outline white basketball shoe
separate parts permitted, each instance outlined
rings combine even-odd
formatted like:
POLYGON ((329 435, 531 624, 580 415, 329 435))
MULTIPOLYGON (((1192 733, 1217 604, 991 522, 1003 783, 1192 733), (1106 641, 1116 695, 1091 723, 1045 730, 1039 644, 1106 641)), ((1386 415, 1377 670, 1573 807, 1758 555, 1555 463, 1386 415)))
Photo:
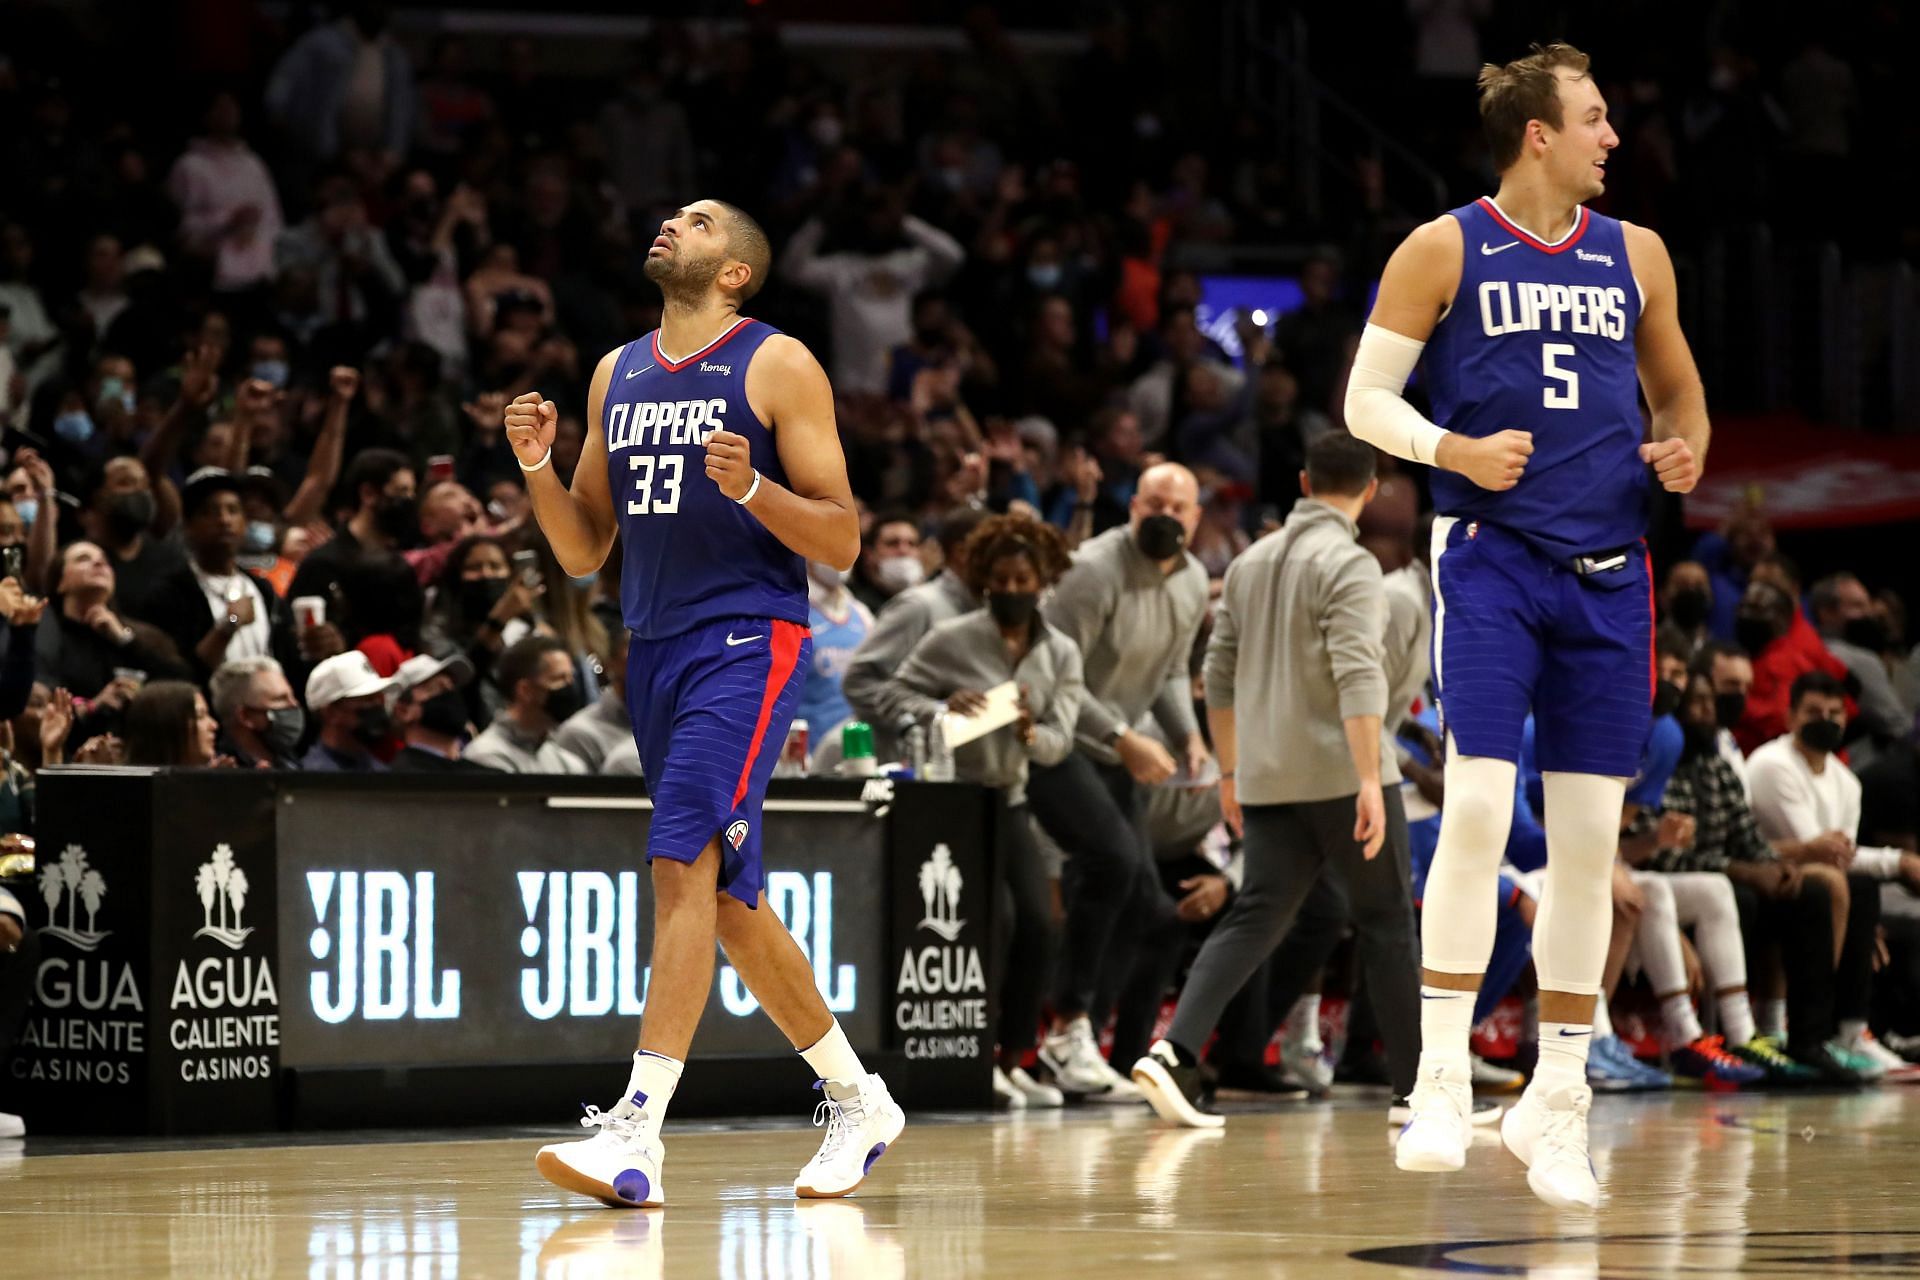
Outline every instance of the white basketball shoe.
POLYGON ((1471 1137, 1473 1105, 1469 1071, 1464 1067, 1450 1068, 1444 1064, 1423 1065, 1408 1101, 1412 1114, 1395 1143, 1395 1163, 1400 1170, 1419 1172, 1451 1172, 1463 1168, 1471 1137))
POLYGON ((1561 1210, 1594 1210, 1601 1201, 1597 1175, 1589 1153, 1587 1120, 1593 1092, 1585 1083, 1560 1085, 1550 1090, 1529 1089, 1502 1121, 1502 1139, 1507 1148, 1528 1167, 1528 1185, 1544 1203, 1561 1210))
POLYGON ((618 1208, 650 1208, 664 1205, 664 1191, 661 1173, 664 1156, 657 1122, 635 1108, 605 1113, 590 1105, 580 1124, 599 1130, 591 1138, 541 1147, 536 1157, 536 1170, 552 1184, 618 1208))
POLYGON ((816 1111, 814 1124, 827 1127, 821 1146, 795 1180, 794 1191, 799 1198, 835 1198, 848 1195, 860 1186, 875 1162, 895 1143, 906 1125, 903 1111, 893 1100, 880 1076, 868 1074, 853 1082, 820 1081, 824 1097, 816 1111))

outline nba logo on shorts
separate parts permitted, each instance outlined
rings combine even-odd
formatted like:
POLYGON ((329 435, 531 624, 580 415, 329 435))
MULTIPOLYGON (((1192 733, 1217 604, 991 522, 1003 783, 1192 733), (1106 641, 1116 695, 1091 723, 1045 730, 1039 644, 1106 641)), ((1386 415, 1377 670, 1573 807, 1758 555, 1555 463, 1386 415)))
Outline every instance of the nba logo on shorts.
POLYGON ((735 851, 739 850, 747 836, 749 828, 748 821, 741 819, 730 824, 725 833, 728 843, 735 851))

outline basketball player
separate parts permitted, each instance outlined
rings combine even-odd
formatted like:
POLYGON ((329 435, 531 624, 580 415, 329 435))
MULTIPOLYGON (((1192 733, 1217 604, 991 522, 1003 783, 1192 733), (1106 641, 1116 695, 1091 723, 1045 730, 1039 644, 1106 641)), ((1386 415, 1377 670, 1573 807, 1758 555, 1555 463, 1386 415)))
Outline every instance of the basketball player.
POLYGON ((1434 669, 1447 739, 1446 806, 1424 901, 1421 1059, 1412 1112, 1395 1150, 1400 1169, 1443 1172, 1464 1166, 1471 1111, 1467 1034, 1494 933, 1495 880, 1511 816, 1522 726, 1531 708, 1544 787, 1548 872, 1534 932, 1542 1050, 1531 1086, 1501 1124, 1505 1145, 1527 1165, 1532 1191, 1555 1208, 1595 1208, 1600 1194, 1587 1149, 1585 1061, 1611 925, 1610 883, 1625 790, 1648 734, 1652 693, 1652 585, 1644 543, 1650 475, 1671 492, 1690 492, 1698 479, 1710 435, 1703 390, 1678 323, 1673 265, 1658 235, 1585 209, 1604 189, 1605 163, 1618 143, 1584 53, 1559 43, 1480 74, 1480 111, 1501 179, 1498 192, 1417 228, 1391 257, 1357 355, 1345 407, 1352 433, 1396 455, 1433 466, 1434 669), (1436 425, 1403 400, 1404 384, 1423 351, 1436 425), (1644 443, 1638 391, 1651 409, 1651 441, 1644 443))
POLYGON ((591 430, 569 492, 550 467, 557 409, 536 394, 522 395, 505 410, 506 433, 526 475, 534 511, 561 564, 573 576, 595 572, 618 535, 623 545, 622 607, 631 634, 626 695, 653 808, 647 851, 655 899, 652 973, 639 1041, 626 1090, 611 1111, 587 1110, 593 1138, 541 1148, 536 1168, 553 1183, 619 1207, 663 1205, 661 1124, 711 988, 716 937, 746 985, 819 1077, 827 1134, 793 1185, 799 1197, 846 1196, 902 1131, 905 1119, 880 1078, 867 1073, 816 989, 810 966, 762 893, 762 799, 809 665, 807 560, 849 569, 860 550, 858 529, 826 375, 803 344, 739 313, 764 282, 772 259, 766 234, 745 212, 704 199, 665 220, 644 265, 665 296, 661 328, 604 356, 588 393, 591 430))

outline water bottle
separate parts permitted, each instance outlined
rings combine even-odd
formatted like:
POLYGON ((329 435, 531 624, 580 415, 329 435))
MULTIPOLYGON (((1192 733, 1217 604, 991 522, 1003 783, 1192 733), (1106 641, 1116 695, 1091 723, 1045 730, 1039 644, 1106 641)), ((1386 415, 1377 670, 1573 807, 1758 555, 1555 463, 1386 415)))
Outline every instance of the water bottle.
POLYGON ((842 728, 843 757, 839 767, 840 775, 846 777, 873 777, 877 772, 871 727, 867 723, 859 721, 849 721, 842 728))
POLYGON ((953 751, 948 741, 947 714, 943 706, 933 717, 930 731, 924 772, 915 775, 931 782, 949 782, 955 779, 953 751))
POLYGON ((928 740, 926 728, 916 722, 907 726, 902 735, 904 744, 905 761, 914 778, 918 779, 923 778, 928 761, 928 740))

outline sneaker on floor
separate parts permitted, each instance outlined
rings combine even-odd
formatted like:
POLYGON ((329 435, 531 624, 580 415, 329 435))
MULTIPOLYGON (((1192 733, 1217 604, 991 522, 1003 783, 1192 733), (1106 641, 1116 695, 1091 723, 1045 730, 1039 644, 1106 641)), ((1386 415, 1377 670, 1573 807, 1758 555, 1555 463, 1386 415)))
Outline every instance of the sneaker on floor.
POLYGON ((1017 1067, 1005 1075, 1011 1085, 1023 1098, 1026 1106, 1030 1108, 1058 1108, 1064 1105, 1065 1095, 1052 1085, 1037 1080, 1023 1068, 1017 1067))
POLYGON ((1590 1045, 1587 1066, 1587 1083, 1596 1093, 1605 1093, 1660 1090, 1672 1087, 1672 1077, 1666 1072, 1639 1061, 1625 1042, 1616 1036, 1594 1037, 1590 1045))
POLYGON ((1395 1164, 1402 1171, 1423 1172, 1450 1172, 1462 1169, 1471 1139, 1473 1104, 1469 1070, 1438 1064, 1424 1067, 1405 1105, 1407 1119, 1395 1143, 1395 1164))
POLYGON ((1765 1084, 1772 1087, 1792 1087, 1818 1083, 1821 1078, 1820 1072, 1795 1060, 1785 1053, 1778 1042, 1769 1037, 1756 1035, 1752 1040, 1729 1049, 1732 1054, 1766 1072, 1765 1084))
POLYGON ((815 1113, 814 1124, 827 1129, 819 1149, 794 1181, 794 1193, 800 1198, 827 1199, 848 1195, 860 1186, 875 1162, 896 1142, 905 1125, 904 1115, 877 1074, 867 1074, 854 1082, 817 1081, 824 1096, 815 1113))
POLYGON ((1279 1071, 1262 1063, 1227 1062, 1217 1065, 1216 1089, 1258 1094, 1264 1099, 1295 1101, 1306 1099, 1311 1091, 1279 1071))
POLYGON ((1795 1059, 1817 1073, 1823 1082, 1842 1086, 1859 1087, 1872 1083, 1871 1065, 1848 1051, 1836 1039, 1802 1050, 1789 1050, 1795 1059))
POLYGON ((23 1120, 20 1116, 9 1113, 0 1112, 0 1139, 20 1138, 25 1136, 26 1130, 23 1120))
MULTIPOLYGON (((1491 1125, 1500 1120, 1506 1108, 1502 1103, 1474 1098, 1468 1123, 1473 1127, 1483 1127, 1491 1125)), ((1388 1127, 1404 1126, 1412 1120, 1413 1110, 1409 1095, 1396 1095, 1390 1102, 1387 1114, 1388 1127)))
POLYGON ((1064 1093, 1083 1095, 1105 1093, 1112 1085, 1105 1059, 1101 1056, 1089 1020, 1083 1016, 1072 1020, 1062 1030, 1045 1035, 1037 1050, 1038 1059, 1052 1074, 1055 1083, 1064 1093))
POLYGON ((1671 1068, 1675 1079, 1694 1082, 1711 1091, 1732 1091, 1757 1085, 1766 1079, 1767 1070, 1727 1050, 1720 1035, 1704 1036, 1673 1050, 1670 1055, 1671 1068))
POLYGON ((599 1129, 591 1138, 543 1146, 536 1155, 536 1170, 552 1184, 618 1208, 651 1208, 665 1204, 661 1170, 664 1156, 657 1123, 632 1106, 607 1113, 589 1105, 581 1126, 599 1129))
POLYGON ((1145 1100, 1143 1092, 1128 1076, 1122 1075, 1105 1060, 1100 1058, 1100 1064, 1108 1085, 1107 1090, 1089 1096, 1088 1102, 1115 1104, 1139 1103, 1145 1100))
POLYGON ((1881 1043, 1870 1030, 1864 1030, 1857 1036, 1845 1042, 1845 1047, 1855 1054, 1873 1063, 1881 1069, 1880 1079, 1887 1083, 1910 1083, 1920 1079, 1920 1066, 1913 1065, 1881 1043))
POLYGON ((992 1090, 997 1103, 1011 1110, 1024 1110, 1028 1104, 1025 1094, 1014 1085, 1005 1071, 996 1063, 992 1075, 992 1090))
POLYGON ((1334 1069, 1325 1057, 1323 1045, 1316 1039, 1295 1039, 1289 1036, 1282 1039, 1280 1046, 1280 1064, 1282 1071, 1311 1093, 1318 1095, 1328 1094, 1334 1082, 1334 1069))
POLYGON ((1156 1040, 1147 1053, 1134 1064, 1131 1072, 1139 1093, 1162 1119, 1191 1128, 1222 1128, 1226 1119, 1207 1104, 1201 1070, 1198 1064, 1182 1065, 1178 1051, 1167 1040, 1156 1040))
POLYGON ((1500 1092, 1512 1092, 1524 1087, 1526 1077, 1520 1072, 1497 1066, 1476 1054, 1470 1054, 1471 1081, 1475 1091, 1500 1092))
POLYGON ((1591 1210, 1597 1208, 1600 1197, 1597 1176, 1588 1151, 1587 1119, 1593 1090, 1584 1084, 1569 1084, 1549 1090, 1529 1089, 1502 1121, 1502 1139, 1507 1148, 1528 1167, 1528 1185, 1544 1203, 1561 1210, 1591 1210))
POLYGON ((1920 1035, 1903 1035, 1895 1033, 1889 1033, 1879 1039, 1883 1045, 1910 1063, 1920 1064, 1920 1035))

